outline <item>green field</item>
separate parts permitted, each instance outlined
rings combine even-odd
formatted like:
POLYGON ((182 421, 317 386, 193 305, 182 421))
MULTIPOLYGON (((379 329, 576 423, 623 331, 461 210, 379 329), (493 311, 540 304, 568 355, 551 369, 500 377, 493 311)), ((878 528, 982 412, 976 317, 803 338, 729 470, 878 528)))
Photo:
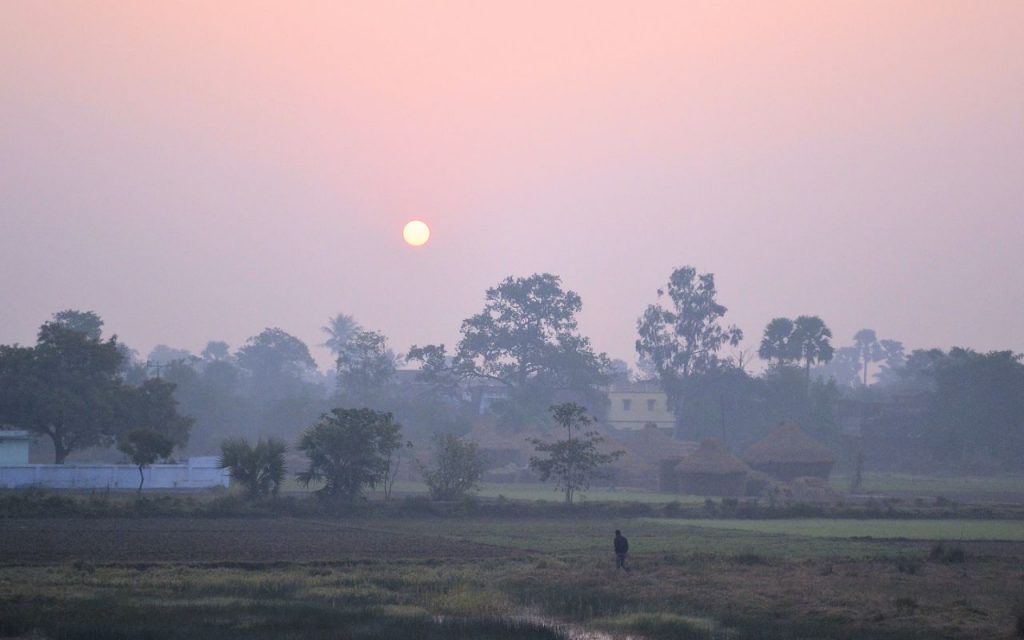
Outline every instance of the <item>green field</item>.
MULTIPOLYGON (((864 473, 860 492, 865 493, 892 494, 898 495, 943 496, 949 499, 1024 496, 1024 476, 993 476, 985 477, 963 476, 928 476, 888 473, 864 473)), ((838 490, 846 492, 850 485, 850 477, 834 474, 829 483, 838 490)))
MULTIPOLYGON (((704 501, 704 496, 690 496, 624 488, 612 490, 607 488, 593 488, 576 494, 575 500, 580 503, 595 502, 639 502, 649 504, 663 504, 673 502, 696 504, 704 501)), ((564 493, 555 489, 553 485, 482 483, 479 490, 475 495, 482 498, 495 498, 503 497, 510 500, 537 501, 559 503, 564 502, 564 493)), ((396 495, 428 495, 426 484, 419 482, 396 482, 394 489, 396 495)))
POLYGON ((924 540, 963 540, 1024 541, 1024 521, 986 520, 900 520, 866 519, 862 520, 844 519, 727 520, 723 519, 677 520, 659 519, 655 521, 659 526, 669 523, 685 527, 694 527, 746 532, 761 534, 840 539, 860 538, 924 540))

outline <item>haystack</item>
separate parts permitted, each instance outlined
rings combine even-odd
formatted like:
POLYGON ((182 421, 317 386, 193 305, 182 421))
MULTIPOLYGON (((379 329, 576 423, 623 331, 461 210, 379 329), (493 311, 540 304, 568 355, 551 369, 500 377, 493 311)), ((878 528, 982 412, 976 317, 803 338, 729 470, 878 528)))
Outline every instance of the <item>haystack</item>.
POLYGON ((835 462, 835 458, 828 449, 805 434, 796 423, 784 421, 763 439, 750 447, 742 457, 749 466, 780 480, 789 481, 799 477, 815 477, 827 479, 835 462))
POLYGON ((745 492, 745 482, 749 467, 733 455, 717 440, 710 439, 702 442, 696 450, 681 460, 675 467, 680 491, 686 494, 724 496, 742 496, 745 492))

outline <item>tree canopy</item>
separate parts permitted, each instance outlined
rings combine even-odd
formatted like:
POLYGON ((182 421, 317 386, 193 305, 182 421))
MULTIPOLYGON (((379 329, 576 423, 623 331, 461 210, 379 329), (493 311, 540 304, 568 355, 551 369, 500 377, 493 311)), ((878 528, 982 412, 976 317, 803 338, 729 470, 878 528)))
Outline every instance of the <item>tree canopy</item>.
POLYGON ((412 346, 406 358, 423 363, 424 377, 440 380, 447 374, 465 378, 474 376, 499 382, 510 390, 510 399, 501 408, 503 419, 512 426, 547 420, 545 408, 558 395, 567 395, 587 404, 594 411, 603 410, 606 401, 601 388, 607 381, 609 361, 604 353, 595 353, 588 338, 579 334, 576 316, 582 308, 581 296, 570 290, 563 290, 560 277, 547 273, 521 278, 509 277, 486 291, 484 310, 463 321, 461 329, 462 337, 450 361, 444 345, 412 346))
POLYGON ((392 414, 368 409, 335 409, 321 416, 320 420, 302 434, 297 448, 309 458, 309 468, 296 476, 304 486, 317 483, 323 483, 318 492, 322 497, 347 501, 352 501, 362 496, 366 487, 373 488, 386 479, 391 453, 400 447, 400 425, 394 422, 392 414))
MULTIPOLYGON (((76 317, 75 312, 65 311, 60 314, 65 320, 47 322, 40 327, 36 347, 0 346, 0 420, 49 438, 53 445, 55 462, 61 465, 73 451, 93 446, 108 446, 132 429, 148 429, 157 431, 180 444, 187 440, 191 420, 178 414, 172 386, 158 381, 149 382, 137 388, 126 384, 121 376, 123 357, 115 336, 104 342, 95 332, 71 328, 67 319, 76 317)), ((102 321, 90 321, 92 326, 102 325, 102 321)))
POLYGON ((639 356, 650 360, 673 407, 679 405, 685 392, 685 386, 691 375, 709 370, 719 364, 718 352, 725 345, 737 346, 744 335, 736 325, 723 326, 721 321, 728 309, 718 302, 714 278, 712 273, 698 274, 693 267, 685 266, 673 270, 666 290, 658 289, 659 302, 648 306, 637 322, 638 338, 635 344, 639 356), (668 307, 660 302, 667 296, 668 307))

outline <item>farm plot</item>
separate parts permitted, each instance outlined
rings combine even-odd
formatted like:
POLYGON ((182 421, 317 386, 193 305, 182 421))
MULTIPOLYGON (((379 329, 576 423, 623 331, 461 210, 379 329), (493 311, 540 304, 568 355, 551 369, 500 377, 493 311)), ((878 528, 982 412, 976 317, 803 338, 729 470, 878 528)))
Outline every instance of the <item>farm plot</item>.
POLYGON ((325 562, 372 558, 376 560, 434 558, 485 558, 510 555, 508 549, 412 531, 373 531, 339 520, 257 519, 124 518, 96 519, 69 518, 65 519, 0 519, 0 564, 43 563, 82 561, 105 563, 122 562, 249 563, 302 562, 318 561, 325 562))

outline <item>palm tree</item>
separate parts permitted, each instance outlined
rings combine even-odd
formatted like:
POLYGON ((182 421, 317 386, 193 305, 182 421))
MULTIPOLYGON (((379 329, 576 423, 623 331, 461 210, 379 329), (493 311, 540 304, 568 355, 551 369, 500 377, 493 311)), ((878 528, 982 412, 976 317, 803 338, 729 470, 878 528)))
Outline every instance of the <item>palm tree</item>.
POLYGON ((809 377, 810 367, 816 363, 828 363, 834 355, 834 350, 829 341, 833 335, 821 318, 816 316, 800 316, 795 321, 793 334, 791 340, 795 352, 799 358, 805 362, 805 369, 809 377))
POLYGON ((246 488, 248 495, 254 499, 271 494, 276 496, 284 479, 286 469, 284 458, 287 447, 283 442, 272 437, 266 440, 260 439, 254 447, 250 446, 245 438, 226 439, 221 446, 220 468, 229 468, 231 478, 246 488))
POLYGON ((326 346, 337 358, 345 348, 352 336, 357 332, 361 330, 361 326, 355 321, 354 317, 341 313, 339 313, 328 320, 328 324, 320 329, 329 336, 322 346, 326 346))
POLYGON ((794 328, 794 322, 788 318, 780 317, 772 319, 765 329, 758 353, 761 358, 767 360, 775 359, 780 366, 795 356, 792 347, 791 338, 794 328))
POLYGON ((874 330, 868 329, 862 329, 855 334, 854 340, 863 369, 863 384, 867 387, 868 373, 868 368, 870 363, 880 361, 884 355, 874 330))

